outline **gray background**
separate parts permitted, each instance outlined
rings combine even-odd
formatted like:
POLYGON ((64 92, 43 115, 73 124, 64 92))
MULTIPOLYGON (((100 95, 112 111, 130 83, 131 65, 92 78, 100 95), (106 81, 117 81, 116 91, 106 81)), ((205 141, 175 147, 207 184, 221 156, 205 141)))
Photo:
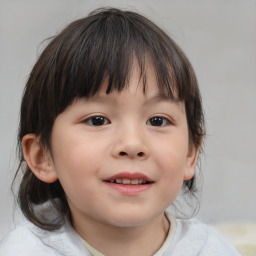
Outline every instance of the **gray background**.
POLYGON ((207 139, 205 143, 205 155, 202 159, 202 167, 204 179, 204 187, 201 202, 201 207, 198 218, 210 223, 228 221, 256 221, 256 134, 256 120, 255 116, 256 104, 256 0, 250 0, 160 0, 156 1, 144 0, 109 1, 105 0, 78 0, 74 1, 60 0, 1 0, 0 6, 0 129, 0 238, 5 234, 12 224, 13 216, 13 198, 11 194, 10 185, 17 163, 15 149, 19 107, 22 91, 28 75, 39 53, 44 45, 42 41, 46 38, 53 35, 70 22, 87 14, 94 9, 102 6, 123 7, 139 11, 149 17, 168 32, 185 51, 193 64, 199 79, 205 108, 207 124, 207 139))

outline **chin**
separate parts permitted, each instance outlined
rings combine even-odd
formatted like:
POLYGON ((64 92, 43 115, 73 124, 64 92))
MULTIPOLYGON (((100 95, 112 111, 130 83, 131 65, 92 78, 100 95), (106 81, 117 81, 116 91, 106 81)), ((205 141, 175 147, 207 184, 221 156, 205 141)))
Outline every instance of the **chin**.
POLYGON ((150 221, 153 217, 154 216, 149 216, 146 214, 142 214, 141 210, 140 213, 136 212, 131 212, 127 211, 124 213, 120 213, 110 217, 110 215, 108 219, 109 224, 110 224, 117 227, 124 228, 133 227, 137 227, 142 225, 150 221))

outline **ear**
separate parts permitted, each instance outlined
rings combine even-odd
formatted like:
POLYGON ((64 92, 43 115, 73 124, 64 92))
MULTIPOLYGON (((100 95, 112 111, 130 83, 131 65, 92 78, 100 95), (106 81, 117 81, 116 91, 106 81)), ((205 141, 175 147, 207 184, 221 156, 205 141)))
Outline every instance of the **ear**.
POLYGON ((186 162, 186 167, 184 175, 184 180, 189 180, 193 177, 195 173, 195 169, 197 162, 200 150, 200 146, 190 145, 189 148, 187 157, 186 162))
POLYGON ((43 148, 39 141, 39 137, 34 134, 28 134, 23 137, 22 141, 23 153, 25 159, 30 169, 35 175, 36 177, 42 181, 47 183, 51 183, 57 180, 57 176, 54 167, 52 159, 49 152, 43 148))

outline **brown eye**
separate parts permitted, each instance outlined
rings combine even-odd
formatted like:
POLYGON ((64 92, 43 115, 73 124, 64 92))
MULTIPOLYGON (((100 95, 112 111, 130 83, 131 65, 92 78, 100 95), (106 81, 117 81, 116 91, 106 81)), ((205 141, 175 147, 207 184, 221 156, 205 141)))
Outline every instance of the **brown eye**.
POLYGON ((147 122, 148 125, 162 127, 160 126, 164 126, 170 123, 170 122, 167 118, 156 116, 157 117, 150 118, 147 122))
POLYGON ((91 117, 85 120, 84 122, 89 125, 94 126, 101 126, 109 124, 111 122, 108 119, 102 116, 94 116, 92 117, 91 117))

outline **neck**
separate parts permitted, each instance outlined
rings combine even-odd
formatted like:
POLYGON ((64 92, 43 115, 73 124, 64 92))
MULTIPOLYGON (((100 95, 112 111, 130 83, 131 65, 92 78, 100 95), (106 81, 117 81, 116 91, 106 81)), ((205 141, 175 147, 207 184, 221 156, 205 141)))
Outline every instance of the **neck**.
POLYGON ((126 256, 135 255, 153 255, 161 247, 165 240, 167 236, 169 229, 169 222, 164 214, 154 219, 149 223, 138 226, 132 227, 117 227, 109 225, 103 224, 94 220, 89 220, 79 221, 79 226, 74 219, 73 224, 76 231, 80 236, 82 238, 95 248, 105 255, 110 255, 115 256, 124 255, 124 251, 126 256))

